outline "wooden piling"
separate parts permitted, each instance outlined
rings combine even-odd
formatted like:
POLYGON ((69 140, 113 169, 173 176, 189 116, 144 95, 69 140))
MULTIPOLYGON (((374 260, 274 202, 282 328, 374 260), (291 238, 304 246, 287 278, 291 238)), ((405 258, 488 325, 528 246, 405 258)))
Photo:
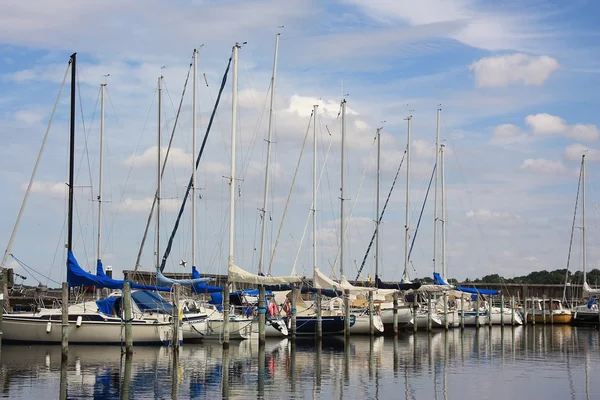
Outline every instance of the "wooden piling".
POLYGON ((130 355, 133 354, 132 320, 131 293, 130 281, 125 281, 123 285, 123 313, 125 329, 125 348, 126 354, 130 355))
POLYGON ((69 287, 67 282, 62 282, 62 315, 61 338, 61 355, 63 360, 66 360, 68 357, 68 333, 69 327, 68 314, 69 292, 69 287))
POLYGON ((4 270, 0 270, 0 346, 1 348, 1 344, 3 335, 3 324, 2 326, 3 319, 4 299, 5 277, 5 271, 7 270, 2 269, 4 270))
POLYGON ((460 324, 461 330, 464 330, 465 326, 464 324, 465 318, 465 314, 464 316, 465 311, 464 306, 464 296, 461 292, 461 313, 460 324))
POLYGON ((369 290, 368 297, 369 318, 369 323, 370 335, 373 336, 375 332, 374 321, 373 322, 374 314, 374 305, 373 292, 369 290))
POLYGON ((501 305, 500 309, 501 317, 500 325, 503 326, 504 326, 504 296, 502 293, 501 298, 501 305))
POLYGON ((350 293, 349 289, 345 289, 344 292, 344 310, 345 314, 344 323, 344 331, 345 337, 349 337, 350 335, 350 308, 349 299, 350 293))
POLYGON ((222 330, 223 344, 223 349, 229 349, 230 340, 229 327, 230 312, 229 307, 230 307, 229 288, 229 282, 226 282, 224 286, 223 301, 223 326, 222 330))
POLYGON ((298 290, 299 289, 296 288, 292 289, 291 310, 291 329, 292 339, 296 339, 297 330, 296 319, 296 312, 297 314, 296 305, 296 299, 298 294, 298 290))
POLYGON ((427 319, 427 331, 431 331, 432 327, 432 323, 431 304, 431 294, 429 291, 427 294, 427 312, 428 310, 427 319))
POLYGON ((476 328, 479 329, 480 327, 480 297, 478 293, 476 303, 476 328))
POLYGON ((536 314, 536 310, 535 303, 532 298, 531 304, 532 310, 532 316, 531 321, 532 319, 532 325, 535 325, 536 323, 535 318, 536 314))
POLYGON ((511 325, 514 326, 515 326, 516 323, 515 318, 515 299, 514 294, 511 298, 511 325))
POLYGON ((323 336, 322 327, 322 291, 321 289, 317 289, 316 298, 316 302, 317 324, 317 339, 321 340, 323 336))
POLYGON ((266 324, 266 306, 265 293, 265 289, 264 285, 260 285, 259 288, 258 309, 259 341, 259 345, 264 345, 266 336, 265 334, 266 324))
POLYGON ((414 333, 416 333, 418 329, 417 318, 417 296, 416 292, 413 292, 413 329, 414 333))
POLYGON ((545 326, 546 323, 546 296, 544 295, 542 299, 542 321, 545 326))
POLYGON ((393 295, 393 330, 394 336, 398 336, 398 293, 396 290, 393 295))
POLYGON ((181 286, 177 283, 173 285, 174 293, 173 316, 172 315, 173 327, 173 335, 172 342, 174 351, 177 352, 180 346, 180 338, 181 320, 179 314, 180 307, 179 305, 181 286))
POLYGON ((447 292, 444 292, 443 294, 444 308, 444 327, 446 331, 449 329, 448 312, 448 305, 447 292))

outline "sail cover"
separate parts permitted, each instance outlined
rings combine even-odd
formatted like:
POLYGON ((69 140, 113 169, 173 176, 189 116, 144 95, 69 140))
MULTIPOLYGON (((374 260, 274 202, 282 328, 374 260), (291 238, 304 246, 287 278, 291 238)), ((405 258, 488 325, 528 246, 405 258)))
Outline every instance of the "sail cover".
MULTIPOLYGON (((214 293, 221 292, 223 291, 223 287, 217 286, 210 286, 205 283, 197 283, 192 286, 192 290, 193 292, 198 294, 205 293, 214 293)), ((201 277, 195 266, 192 266, 192 279, 196 279, 201 278, 201 277)))
POLYGON ((380 289, 386 289, 401 290, 405 291, 406 290, 417 289, 421 286, 421 282, 409 283, 386 283, 382 281, 379 277, 376 277, 376 287, 380 289))
POLYGON ((290 284, 302 281, 303 278, 299 276, 262 276, 255 274, 253 274, 231 263, 228 268, 228 279, 232 282, 266 285, 290 284))
POLYGON ((174 279, 168 278, 162 274, 161 270, 157 266, 156 271, 157 282, 161 285, 170 287, 175 284, 179 284, 183 286, 192 286, 197 284, 202 283, 208 282, 212 280, 212 278, 206 278, 184 279, 174 279))
POLYGON ((456 289, 462 292, 474 294, 487 295, 493 295, 491 296, 497 295, 501 292, 497 290, 485 289, 472 288, 459 286, 456 289))
POLYGON ((370 291, 376 291, 378 288, 362 287, 354 286, 348 282, 346 278, 342 276, 342 278, 339 283, 331 279, 324 274, 317 268, 314 269, 314 280, 313 284, 315 288, 326 289, 335 291, 342 290, 349 290, 352 294, 363 293, 370 291))
POLYGON ((586 283, 588 282, 584 282, 583 285, 583 293, 584 297, 592 296, 596 296, 600 295, 600 289, 593 289, 586 283))
MULTIPOLYGON (((78 263, 71 250, 68 251, 67 268, 67 280, 70 287, 85 286, 94 286, 97 288, 122 289, 125 281, 123 280, 116 280, 109 277, 102 273, 102 276, 93 275, 83 270, 78 263)), ((166 291, 170 291, 169 288, 147 285, 139 284, 131 282, 131 288, 134 289, 153 290, 166 291)), ((98 268, 102 269, 101 261, 98 261, 97 270, 98 272, 98 268)))

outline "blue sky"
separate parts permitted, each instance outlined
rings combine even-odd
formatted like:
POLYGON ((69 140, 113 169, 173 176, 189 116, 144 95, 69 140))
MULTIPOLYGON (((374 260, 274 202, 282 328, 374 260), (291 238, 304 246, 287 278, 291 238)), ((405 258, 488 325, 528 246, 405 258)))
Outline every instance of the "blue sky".
MULTIPOLYGON (((479 1, 475 0, 282 2, 145 1, 122 3, 68 1, 57 4, 5 2, 0 20, 0 130, 3 141, 0 150, 1 217, 0 243, 7 243, 71 52, 78 52, 81 109, 78 103, 76 254, 86 268, 92 269, 95 261, 96 203, 98 177, 99 85, 108 77, 107 142, 103 260, 117 271, 133 267, 155 183, 156 117, 156 77, 165 75, 166 92, 164 132, 170 131, 193 49, 201 45, 199 70, 200 132, 204 131, 233 42, 249 42, 240 51, 239 174, 242 178, 237 208, 236 263, 256 272, 261 193, 263 185, 267 103, 275 34, 281 32, 278 68, 273 178, 267 248, 274 242, 313 103, 320 103, 319 164, 323 165, 329 140, 333 141, 319 195, 318 264, 323 271, 332 271, 339 237, 339 100, 348 93, 347 211, 356 200, 348 231, 345 274, 354 279, 374 225, 374 131, 383 124, 382 191, 385 196, 406 143, 406 115, 413 114, 411 236, 433 165, 436 107, 442 105, 441 135, 447 146, 448 276, 463 278, 495 273, 510 276, 565 266, 581 153, 588 153, 588 267, 600 267, 597 227, 600 178, 595 173, 600 157, 596 88, 600 82, 597 18, 600 5, 591 1, 479 1)), ((16 257, 56 281, 64 280, 64 234, 68 119, 68 86, 63 93, 34 189, 13 248, 16 257)), ((199 203, 199 268, 205 272, 226 272, 228 209, 227 183, 231 88, 229 82, 199 173, 203 196, 199 203)), ((309 140, 273 267, 273 274, 288 274, 292 268, 311 201, 311 144, 309 140)), ((165 244, 191 165, 191 97, 188 90, 164 184, 165 204, 162 240, 165 244)), ((398 279, 402 271, 405 173, 403 169, 382 226, 382 278, 398 279)), ((428 203, 413 254, 411 276, 430 276, 433 268, 432 205, 428 203)), ((179 259, 190 260, 190 221, 188 212, 166 270, 180 272, 179 259)), ((310 225, 296 265, 298 273, 311 275, 310 225)), ((573 266, 581 268, 580 231, 576 231, 573 266)), ((147 247, 141 262, 145 270, 153 269, 153 249, 147 247)), ((369 257, 363 276, 373 272, 373 257, 369 257)))

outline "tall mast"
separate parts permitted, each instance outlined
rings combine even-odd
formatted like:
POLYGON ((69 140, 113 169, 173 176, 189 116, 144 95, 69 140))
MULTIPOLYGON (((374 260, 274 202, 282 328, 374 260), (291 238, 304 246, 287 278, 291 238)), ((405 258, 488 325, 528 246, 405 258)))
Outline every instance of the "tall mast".
POLYGON ((68 252, 72 251, 73 223, 74 188, 74 164, 75 142, 75 122, 76 86, 76 53, 72 53, 71 57, 71 94, 70 99, 71 103, 70 108, 70 138, 69 173, 68 198, 68 225, 67 248, 68 252))
POLYGON ((405 242, 404 273, 403 280, 408 280, 409 274, 408 276, 409 250, 409 221, 410 199, 410 169, 411 127, 412 116, 407 116, 407 123, 408 126, 407 131, 407 141, 406 160, 407 164, 406 187, 406 197, 405 201, 406 205, 405 212, 405 242))
POLYGON ((437 110, 437 126, 436 130, 435 151, 435 177, 434 198, 433 223, 433 273, 437 272, 437 254, 438 220, 438 192, 439 166, 439 155, 440 149, 439 145, 440 137, 440 118, 441 110, 439 107, 437 110))
POLYGON ((191 236, 192 244, 192 266, 196 267, 196 251, 197 219, 196 211, 197 212, 196 184, 197 180, 195 159, 197 150, 197 62, 198 50, 194 48, 193 55, 193 99, 192 103, 193 108, 192 123, 192 148, 192 184, 191 188, 192 204, 192 232, 191 236))
POLYGON ((234 263, 235 217, 235 177, 236 155, 236 135, 238 96, 237 90, 238 86, 238 51, 240 46, 237 42, 233 47, 233 68, 232 91, 232 116, 231 139, 231 155, 230 176, 230 180, 229 184, 230 188, 230 218, 229 241, 228 267, 232 267, 234 263))
POLYGON ((276 36, 271 85, 271 91, 270 104, 268 128, 267 143, 266 165, 265 172, 265 182, 263 202, 263 206, 261 212, 262 227, 258 269, 259 274, 263 273, 264 259, 264 250, 266 235, 266 215, 268 204, 268 199, 269 179, 271 155, 272 131, 272 124, 275 93, 276 74, 278 51, 278 46, 280 34, 278 32, 276 36))
POLYGON ((445 182, 445 157, 444 155, 445 145, 441 143, 440 150, 440 163, 441 185, 441 222, 442 226, 441 239, 441 263, 442 277, 445 281, 446 279, 447 266, 446 261, 446 205, 445 182))
POLYGON ((100 130, 100 134, 99 177, 98 194, 97 198, 98 202, 98 220, 97 249, 97 261, 101 261, 102 235, 102 198, 103 192, 104 158, 104 146, 105 112, 105 90, 106 84, 101 84, 101 109, 100 130))
POLYGON ((346 104, 346 100, 344 99, 341 104, 342 108, 342 117, 341 144, 341 176, 340 199, 340 277, 344 275, 344 237, 345 219, 344 206, 345 194, 344 190, 345 162, 345 124, 346 104))
POLYGON ((157 152, 157 180, 156 203, 156 268, 160 269, 160 208, 161 186, 161 128, 162 86, 162 74, 158 79, 158 109, 157 152))
POLYGON ((380 132, 382 128, 378 128, 376 133, 377 139, 377 162, 376 185, 376 217, 375 221, 376 225, 376 233, 375 264, 375 281, 377 286, 379 274, 379 238, 380 216, 380 155, 381 147, 380 132))
POLYGON ((312 226, 313 234, 312 232, 313 248, 313 280, 314 278, 314 272, 317 267, 317 242, 316 238, 317 230, 317 216, 316 212, 317 208, 317 161, 317 113, 318 105, 314 104, 313 107, 313 196, 312 219, 312 226))
POLYGON ((581 165, 582 171, 582 206, 582 235, 583 269, 583 281, 586 282, 587 266, 587 257, 586 234, 586 224, 585 226, 586 217, 585 213, 586 207, 585 184, 585 153, 582 157, 582 161, 581 165))

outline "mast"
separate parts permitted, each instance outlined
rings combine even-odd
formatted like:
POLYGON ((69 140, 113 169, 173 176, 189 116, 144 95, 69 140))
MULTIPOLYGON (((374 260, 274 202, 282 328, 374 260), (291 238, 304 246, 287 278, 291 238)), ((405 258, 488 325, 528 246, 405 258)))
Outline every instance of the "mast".
POLYGON ((378 128, 376 132, 377 140, 377 162, 376 185, 376 217, 375 221, 376 225, 376 233, 375 264, 375 281, 377 286, 379 274, 379 238, 380 216, 380 155, 381 149, 380 132, 382 128, 378 128))
POLYGON ((439 155, 440 149, 439 145, 440 137, 440 119, 441 109, 438 107, 437 112, 436 138, 435 145, 435 181, 434 194, 433 227, 433 273, 437 272, 437 254, 438 220, 438 189, 439 167, 439 155))
POLYGON ((71 92, 70 99, 71 103, 70 108, 70 141, 69 164, 68 204, 68 223, 67 246, 68 253, 72 251, 73 223, 74 188, 74 164, 75 142, 75 122, 76 86, 76 53, 71 54, 71 92))
POLYGON ((411 143, 410 145, 411 137, 411 126, 412 116, 406 117, 408 129, 407 127, 407 143, 406 158, 407 164, 406 187, 406 197, 405 201, 406 205, 405 212, 405 242, 404 273, 403 280, 407 281, 409 279, 408 277, 409 249, 409 221, 410 199, 410 153, 411 143))
POLYGON ((441 221, 442 227, 441 236, 441 264, 442 278, 445 282, 446 278, 446 272, 447 268, 446 259, 446 204, 445 181, 445 154, 444 156, 445 145, 441 143, 440 150, 440 163, 441 185, 441 221))
POLYGON ((97 261, 101 262, 102 235, 102 206, 103 184, 104 154, 103 156, 104 148, 105 110, 105 90, 106 84, 101 84, 101 108, 100 131, 100 135, 99 176, 98 194, 97 198, 98 204, 98 220, 97 249, 97 261))
POLYGON ((344 273, 344 233, 345 223, 344 202, 345 198, 344 187, 344 180, 345 172, 344 174, 345 158, 345 123, 346 105, 346 101, 344 98, 341 105, 342 106, 341 139, 341 176, 340 199, 340 280, 344 273))
POLYGON ((583 283, 587 282, 586 278, 587 270, 587 257, 586 234, 586 224, 585 226, 586 217, 585 213, 586 209, 585 183, 585 153, 582 156, 581 168, 582 172, 582 232, 582 236, 583 268, 583 283))
POLYGON ((276 36, 271 85, 271 90, 270 105, 268 126, 267 143, 266 165, 265 172, 265 182, 263 202, 263 208, 260 210, 261 214, 262 226, 259 256, 258 273, 263 274, 264 258, 264 250, 266 235, 266 215, 268 204, 268 199, 269 179, 271 155, 272 131, 272 124, 275 92, 276 74, 278 51, 278 46, 280 34, 278 32, 276 36))
POLYGON ((196 189, 197 179, 195 158, 197 150, 197 62, 198 50, 194 48, 193 55, 193 98, 192 105, 193 109, 192 122, 192 169, 192 183, 191 187, 192 205, 192 210, 191 214, 192 222, 192 232, 191 236, 192 244, 192 266, 196 268, 196 246, 197 224, 197 206, 196 189))
POLYGON ((161 186, 161 128, 162 86, 162 82, 163 76, 161 75, 158 79, 158 111, 157 150, 157 180, 156 203, 156 268, 160 269, 160 208, 161 186))
POLYGON ((238 96, 237 90, 238 86, 238 51, 240 46, 237 42, 233 48, 233 64, 232 95, 232 117, 231 140, 231 155, 230 176, 230 180, 229 184, 230 188, 230 219, 229 242, 228 268, 234 265, 235 218, 235 186, 236 146, 236 135, 238 96))
POLYGON ((313 107, 313 183, 313 198, 312 221, 312 226, 313 234, 312 232, 313 246, 313 283, 314 281, 314 272, 317 267, 317 242, 316 238, 317 230, 317 216, 316 212, 317 200, 317 127, 317 113, 318 105, 314 104, 313 107))

